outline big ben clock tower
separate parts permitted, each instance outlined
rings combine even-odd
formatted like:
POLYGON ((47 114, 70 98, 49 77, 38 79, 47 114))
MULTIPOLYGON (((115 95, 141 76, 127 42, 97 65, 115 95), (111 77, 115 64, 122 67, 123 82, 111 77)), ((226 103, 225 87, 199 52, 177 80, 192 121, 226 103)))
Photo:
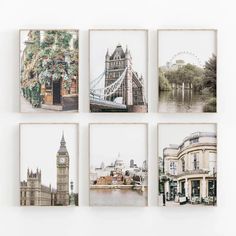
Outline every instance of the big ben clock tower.
POLYGON ((66 143, 64 137, 64 133, 63 133, 60 144, 60 148, 58 152, 57 153, 57 196, 57 205, 60 205, 65 206, 69 205, 69 155, 66 147, 66 143))

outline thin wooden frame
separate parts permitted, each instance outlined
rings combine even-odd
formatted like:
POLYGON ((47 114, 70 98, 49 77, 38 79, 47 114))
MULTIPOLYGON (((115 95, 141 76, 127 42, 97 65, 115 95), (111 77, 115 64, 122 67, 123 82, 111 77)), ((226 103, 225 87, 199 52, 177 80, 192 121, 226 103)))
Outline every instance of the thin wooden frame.
MULTIPOLYGON (((89 149, 88 153, 89 158, 88 162, 89 166, 88 176, 89 182, 89 206, 92 207, 103 207, 105 206, 93 205, 91 204, 90 187, 90 167, 91 161, 90 163, 91 157, 91 142, 90 144, 91 136, 91 126, 94 125, 145 125, 146 131, 146 160, 148 164, 148 178, 149 176, 149 159, 148 154, 149 156, 148 141, 148 136, 149 132, 148 130, 149 126, 148 123, 142 123, 137 122, 137 123, 115 122, 115 123, 110 122, 107 122, 103 123, 89 123, 89 130, 88 137, 89 149)), ((127 206, 119 205, 116 206, 112 205, 107 205, 107 207, 144 207, 148 207, 149 205, 149 193, 148 195, 149 187, 149 180, 147 183, 147 199, 146 204, 145 206, 125 205, 127 206)))
MULTIPOLYGON (((216 135, 216 157, 217 155, 216 162, 216 173, 218 173, 218 124, 215 122, 206 122, 194 123, 191 122, 187 123, 157 123, 157 163, 157 183, 158 181, 157 188, 157 206, 160 207, 164 207, 160 205, 159 198, 159 193, 160 195, 159 188, 159 176, 160 178, 159 171, 160 164, 159 159, 160 155, 159 150, 159 141, 160 137, 159 132, 159 127, 162 125, 210 125, 214 126, 215 131, 216 135)), ((218 188, 216 188, 216 196, 218 196, 218 188)), ((218 206, 218 201, 217 201, 215 206, 218 206)), ((199 207, 204 207, 203 205, 199 205, 199 207)), ((218 175, 216 179, 218 182, 218 175)), ((183 139, 185 138, 184 136, 183 139)))
MULTIPOLYGON (((76 144, 76 170, 77 174, 76 175, 77 181, 76 185, 78 190, 78 206, 74 206, 79 208, 80 204, 80 193, 79 188, 80 184, 79 173, 79 128, 79 123, 71 123, 67 122, 61 123, 36 123, 32 122, 34 123, 19 123, 19 187, 20 187, 21 181, 21 172, 22 174, 21 167, 21 161, 22 157, 21 152, 21 132, 22 134, 21 127, 23 127, 25 125, 75 125, 76 129, 76 135, 77 139, 76 144)), ((24 207, 36 207, 34 206, 22 206, 20 203, 20 188, 19 189, 19 206, 24 207)), ((38 206, 41 207, 57 207, 61 208, 61 206, 38 206)), ((62 206, 65 207, 70 207, 68 206, 62 206)))
MULTIPOLYGON (((190 28, 182 29, 175 29, 168 28, 164 29, 158 29, 157 32, 157 82, 157 99, 158 103, 157 108, 157 112, 161 114, 184 114, 203 114, 217 114, 218 112, 218 103, 216 102, 216 112, 174 112, 162 111, 164 112, 159 111, 160 100, 159 81, 159 66, 160 68, 159 61, 159 47, 160 49, 159 40, 159 36, 160 32, 177 31, 175 32, 183 31, 181 32, 187 31, 187 32, 191 31, 195 32, 199 31, 202 32, 207 31, 211 32, 210 31, 214 32, 215 36, 214 45, 215 43, 215 54, 217 59, 216 62, 216 68, 218 68, 218 30, 213 28, 203 29, 205 28, 188 29, 190 28)), ((218 78, 218 70, 216 70, 216 101, 219 101, 218 100, 217 96, 218 94, 217 90, 218 90, 217 82, 218 78)))
POLYGON ((88 73, 89 77, 88 82, 89 91, 88 95, 89 103, 89 112, 92 113, 99 113, 108 114, 113 113, 111 114, 118 113, 116 114, 126 113, 124 114, 131 113, 136 113, 147 114, 149 111, 149 93, 148 89, 149 79, 149 46, 148 48, 149 42, 149 30, 140 28, 141 29, 130 29, 118 28, 114 29, 110 28, 98 29, 94 28, 95 29, 89 29, 88 44, 89 44, 88 57, 88 73), (133 31, 135 32, 142 31, 146 33, 146 46, 145 44, 146 50, 146 55, 147 59, 146 66, 147 70, 146 74, 147 78, 145 84, 146 84, 146 88, 145 88, 147 95, 148 108, 147 112, 124 112, 92 112, 90 108, 90 91, 91 73, 91 59, 90 61, 91 53, 91 46, 90 48, 91 42, 91 32, 95 32, 96 31, 106 31, 104 32, 111 31, 133 31))
POLYGON ((80 107, 79 105, 80 101, 80 92, 79 88, 80 84, 80 30, 78 29, 69 29, 71 28, 65 29, 67 28, 61 29, 52 28, 54 29, 47 28, 49 29, 45 29, 39 28, 41 29, 34 29, 30 28, 28 29, 19 29, 19 70, 19 92, 18 90, 19 96, 19 113, 32 114, 36 113, 41 114, 49 113, 62 114, 60 113, 67 114, 75 114, 79 113, 80 107), (30 31, 32 30, 37 31, 35 30, 42 31, 51 31, 49 30, 58 31, 72 31, 76 32, 78 39, 78 48, 77 52, 78 60, 78 72, 77 87, 78 103, 78 107, 77 111, 72 111, 74 112, 68 111, 55 111, 47 112, 47 110, 38 112, 32 112, 22 111, 21 96, 21 85, 20 81, 21 75, 21 32, 24 31, 30 31))

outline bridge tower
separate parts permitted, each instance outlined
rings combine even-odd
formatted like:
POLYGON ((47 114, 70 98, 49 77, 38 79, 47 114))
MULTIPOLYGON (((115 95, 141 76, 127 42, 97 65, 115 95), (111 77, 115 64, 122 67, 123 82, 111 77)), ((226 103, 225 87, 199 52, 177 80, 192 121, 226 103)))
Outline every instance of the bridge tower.
POLYGON ((143 77, 139 76, 137 72, 133 70, 132 57, 130 52, 126 46, 125 52, 122 47, 119 43, 111 55, 110 55, 108 49, 105 56, 105 72, 103 73, 91 82, 90 95, 91 96, 90 105, 91 110, 96 111, 116 111, 141 112, 147 112, 148 107, 145 99, 144 82, 143 77), (104 87, 100 88, 96 88, 96 86, 104 77, 105 74, 105 78, 104 87), (104 103, 105 100, 112 103, 104 103))
POLYGON ((125 52, 120 44, 118 44, 112 55, 109 55, 108 49, 105 58, 105 87, 106 87, 115 82, 122 74, 126 68, 128 68, 127 69, 124 81, 120 87, 115 93, 108 97, 107 98, 106 100, 112 101, 117 97, 122 97, 123 99, 122 103, 128 105, 133 105, 133 100, 132 79, 132 58, 127 48, 125 52))
POLYGON ((133 80, 132 67, 132 59, 130 54, 130 50, 129 52, 127 47, 126 46, 125 59, 125 63, 127 68, 125 84, 126 92, 126 105, 128 106, 133 105, 133 80))

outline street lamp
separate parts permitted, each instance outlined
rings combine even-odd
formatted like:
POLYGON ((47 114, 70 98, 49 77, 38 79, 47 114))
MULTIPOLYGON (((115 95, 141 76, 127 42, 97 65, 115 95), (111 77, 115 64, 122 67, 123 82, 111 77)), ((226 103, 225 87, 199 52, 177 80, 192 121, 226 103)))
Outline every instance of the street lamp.
POLYGON ((215 205, 215 201, 216 191, 216 177, 215 166, 213 169, 213 207, 215 205))
POLYGON ((167 181, 167 177, 164 173, 160 178, 163 183, 163 206, 167 205, 166 204, 165 188, 165 182, 167 181))
POLYGON ((161 180, 163 183, 163 206, 167 205, 166 204, 165 188, 165 183, 167 180, 167 176, 165 174, 165 159, 164 150, 163 148, 163 152, 162 167, 162 173, 161 180))
POLYGON ((74 188, 74 184, 72 180, 70 183, 71 192, 70 201, 70 205, 75 205, 75 198, 73 190, 74 188))

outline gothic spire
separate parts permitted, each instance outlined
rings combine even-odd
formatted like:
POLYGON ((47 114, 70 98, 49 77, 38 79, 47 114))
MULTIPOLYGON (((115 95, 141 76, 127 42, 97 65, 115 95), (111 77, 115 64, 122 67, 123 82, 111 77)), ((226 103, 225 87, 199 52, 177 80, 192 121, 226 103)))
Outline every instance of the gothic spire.
POLYGON ((109 49, 107 48, 106 56, 109 56, 109 49))
POLYGON ((62 144, 60 145, 64 147, 66 144, 64 136, 64 131, 63 131, 61 141, 60 143, 62 144))
POLYGON ((107 47, 106 57, 105 55, 106 60, 109 60, 110 57, 108 48, 107 47))
POLYGON ((128 54, 128 45, 126 45, 126 49, 125 54, 128 54))
POLYGON ((60 148, 58 152, 59 153, 67 153, 66 143, 65 140, 64 136, 64 132, 63 130, 62 137, 60 143, 60 148))

